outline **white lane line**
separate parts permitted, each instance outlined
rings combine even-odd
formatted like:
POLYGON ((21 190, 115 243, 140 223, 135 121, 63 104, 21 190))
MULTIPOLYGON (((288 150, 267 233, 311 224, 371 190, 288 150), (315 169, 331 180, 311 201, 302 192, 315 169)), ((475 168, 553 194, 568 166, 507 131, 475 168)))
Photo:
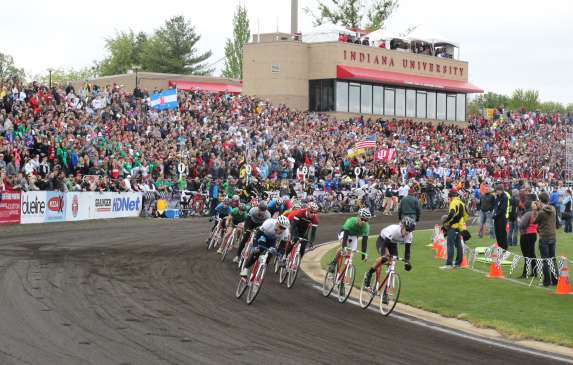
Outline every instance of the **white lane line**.
MULTIPOLYGON (((391 317, 413 324, 450 335, 455 336, 492 346, 545 358, 570 364, 573 364, 573 359, 567 357, 534 350, 515 345, 500 339, 492 340, 482 337, 469 334, 463 332, 450 329, 418 319, 401 314, 394 311, 391 315, 391 317)), ((360 307, 360 303, 352 299, 348 299, 347 302, 360 307)), ((380 315, 378 310, 371 306, 367 309, 380 315)), ((321 291, 322 291, 322 286, 316 284, 311 287, 321 291)))

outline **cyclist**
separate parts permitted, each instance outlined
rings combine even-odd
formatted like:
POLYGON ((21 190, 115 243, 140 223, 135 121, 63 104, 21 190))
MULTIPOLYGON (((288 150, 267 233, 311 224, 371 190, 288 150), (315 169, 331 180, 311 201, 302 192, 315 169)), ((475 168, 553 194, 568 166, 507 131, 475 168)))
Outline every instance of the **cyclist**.
POLYGON ((273 218, 274 217, 280 214, 282 210, 282 202, 283 204, 282 198, 278 197, 270 200, 267 205, 269 212, 273 218))
MULTIPOLYGON (((347 246, 348 241, 350 241, 350 247, 353 251, 357 250, 358 240, 358 236, 362 237, 362 260, 365 261, 366 259, 365 253, 367 248, 367 244, 369 232, 369 221, 371 217, 370 211, 366 208, 361 208, 358 212, 358 216, 351 217, 346 220, 342 227, 338 237, 341 243, 342 249, 347 246)), ((335 257, 330 264, 328 270, 333 273, 341 253, 340 248, 336 253, 335 257)))
POLYGON ((388 261, 390 256, 398 256, 398 243, 402 243, 405 244, 405 254, 404 258, 406 271, 410 271, 412 267, 410 262, 411 252, 411 246, 416 223, 414 219, 409 216, 402 217, 401 224, 393 224, 388 226, 381 230, 380 234, 377 239, 376 244, 377 251, 379 256, 365 276, 364 286, 370 287, 372 275, 380 266, 388 261))
POLYGON ((228 228, 223 239, 223 243, 220 247, 217 252, 222 254, 222 248, 229 238, 232 232, 232 229, 236 227, 238 236, 241 236, 242 232, 243 224, 242 224, 246 219, 248 215, 248 206, 245 204, 240 204, 237 208, 232 208, 230 214, 226 218, 226 224, 228 228))
MULTIPOLYGON (((306 239, 301 242, 301 259, 304 255, 308 237, 309 228, 311 229, 310 240, 308 241, 312 247, 314 243, 319 222, 318 205, 311 201, 306 208, 296 210, 291 212, 287 217, 290 221, 292 241, 293 245, 289 245, 286 251, 287 256, 296 242, 298 242, 301 238, 306 239)), ((279 247, 279 254, 284 253, 284 247, 279 247)), ((280 262, 283 264, 284 260, 280 262)))
POLYGON ((247 260, 244 267, 241 271, 240 276, 248 276, 248 270, 258 257, 261 252, 261 248, 270 249, 274 249, 277 239, 281 244, 289 239, 289 231, 288 229, 290 224, 288 218, 280 215, 277 219, 271 218, 265 220, 256 233, 253 246, 252 253, 247 260))
MULTIPOLYGON (((223 231, 226 228, 225 223, 226 223, 224 218, 228 216, 229 215, 231 211, 231 207, 229 206, 230 202, 230 198, 225 198, 222 202, 217 205, 214 210, 214 216, 210 219, 215 221, 211 229, 211 234, 213 233, 218 223, 218 219, 212 219, 216 217, 222 219, 221 223, 223 231)), ((208 238, 206 242, 207 246, 209 244, 210 238, 208 238)))
POLYGON ((245 219, 243 236, 238 249, 237 254, 233 260, 233 262, 237 263, 239 262, 239 258, 244 248, 247 241, 250 237, 250 232, 254 229, 262 225, 267 219, 272 218, 267 208, 266 202, 260 201, 257 207, 250 208, 246 221, 245 219))
POLYGON ((302 206, 300 202, 296 200, 292 202, 292 207, 289 209, 285 210, 282 214, 283 216, 287 216, 287 218, 289 214, 294 211, 302 208, 302 206))
POLYGON ((231 202, 230 204, 232 208, 238 208, 240 205, 240 199, 239 195, 236 195, 236 194, 232 196, 231 202))

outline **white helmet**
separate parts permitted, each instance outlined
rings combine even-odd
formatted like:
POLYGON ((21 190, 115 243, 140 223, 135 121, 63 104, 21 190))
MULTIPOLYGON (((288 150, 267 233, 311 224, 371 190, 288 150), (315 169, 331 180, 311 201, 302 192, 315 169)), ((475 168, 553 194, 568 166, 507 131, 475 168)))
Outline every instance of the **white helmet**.
POLYGON ((277 219, 277 224, 283 227, 285 227, 285 229, 288 229, 290 225, 290 223, 287 217, 280 215, 277 219))
POLYGON ((369 210, 370 209, 365 208, 361 208, 358 212, 359 217, 366 221, 367 221, 371 218, 371 214, 369 210))

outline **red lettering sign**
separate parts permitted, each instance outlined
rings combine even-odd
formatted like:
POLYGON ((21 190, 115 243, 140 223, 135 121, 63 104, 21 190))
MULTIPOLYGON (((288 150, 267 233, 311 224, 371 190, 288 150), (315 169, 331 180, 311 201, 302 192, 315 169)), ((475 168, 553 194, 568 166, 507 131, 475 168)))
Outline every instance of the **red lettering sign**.
POLYGON ((364 53, 360 52, 359 55, 359 62, 362 63, 364 62, 365 57, 364 53))
POLYGON ((21 193, 18 191, 4 191, 0 193, 0 224, 20 224, 21 206, 20 208, 21 200, 21 193))
POLYGON ((350 57, 351 61, 355 61, 356 59, 356 53, 355 51, 351 51, 350 53, 350 57))

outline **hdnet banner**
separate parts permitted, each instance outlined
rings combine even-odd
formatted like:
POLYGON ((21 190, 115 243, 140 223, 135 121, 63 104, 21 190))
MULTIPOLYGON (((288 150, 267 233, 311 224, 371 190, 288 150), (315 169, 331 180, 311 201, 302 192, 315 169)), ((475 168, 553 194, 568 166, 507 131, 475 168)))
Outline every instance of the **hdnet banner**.
POLYGON ((165 90, 160 93, 151 95, 150 97, 151 101, 151 107, 159 110, 170 109, 178 108, 177 95, 177 90, 173 88, 174 89, 169 89, 165 90))
POLYGON ((103 193, 93 193, 92 204, 92 210, 95 219, 127 217, 138 217, 142 208, 142 193, 121 193, 121 194, 109 192, 103 193))

